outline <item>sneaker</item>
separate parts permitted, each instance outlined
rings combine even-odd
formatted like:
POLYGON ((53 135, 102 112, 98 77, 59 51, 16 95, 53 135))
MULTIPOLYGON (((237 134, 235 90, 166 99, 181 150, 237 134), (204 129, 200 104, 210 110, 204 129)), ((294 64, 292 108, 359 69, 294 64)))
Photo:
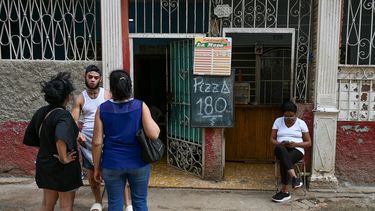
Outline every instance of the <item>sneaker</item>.
POLYGON ((292 188, 295 189, 302 187, 303 184, 300 178, 294 177, 292 179, 292 188))
POLYGON ((126 207, 125 211, 133 211, 133 209, 132 205, 130 205, 126 207))
POLYGON ((283 202, 291 199, 291 197, 289 193, 287 192, 283 192, 281 191, 277 193, 273 196, 272 195, 272 200, 276 202, 283 202))

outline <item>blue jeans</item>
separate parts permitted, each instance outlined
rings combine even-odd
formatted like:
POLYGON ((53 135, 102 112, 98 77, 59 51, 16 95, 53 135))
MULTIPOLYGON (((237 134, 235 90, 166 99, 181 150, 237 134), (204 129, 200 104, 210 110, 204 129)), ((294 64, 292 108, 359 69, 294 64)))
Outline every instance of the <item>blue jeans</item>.
POLYGON ((148 185, 150 173, 150 164, 145 166, 137 169, 126 169, 120 170, 102 169, 102 175, 104 180, 108 195, 108 211, 122 211, 124 204, 124 193, 126 181, 128 181, 130 187, 133 210, 138 211, 148 211, 147 202, 148 185))

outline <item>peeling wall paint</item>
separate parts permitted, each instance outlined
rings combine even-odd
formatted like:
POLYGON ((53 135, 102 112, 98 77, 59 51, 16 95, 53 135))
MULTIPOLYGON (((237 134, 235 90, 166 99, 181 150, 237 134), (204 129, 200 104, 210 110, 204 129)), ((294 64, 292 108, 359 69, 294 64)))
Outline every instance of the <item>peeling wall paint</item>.
POLYGON ((338 123, 336 153, 336 174, 339 179, 357 184, 368 184, 375 183, 375 152, 375 122, 361 122, 339 121, 338 123))
POLYGON ((369 132, 370 130, 366 125, 362 127, 361 126, 361 125, 344 125, 340 127, 345 131, 349 131, 362 132, 369 132))
POLYGON ((224 166, 223 159, 224 153, 222 145, 224 137, 222 131, 224 129, 218 128, 206 128, 205 131, 204 152, 204 156, 205 156, 203 168, 204 168, 204 179, 210 180, 221 181, 223 178, 223 172, 224 166))

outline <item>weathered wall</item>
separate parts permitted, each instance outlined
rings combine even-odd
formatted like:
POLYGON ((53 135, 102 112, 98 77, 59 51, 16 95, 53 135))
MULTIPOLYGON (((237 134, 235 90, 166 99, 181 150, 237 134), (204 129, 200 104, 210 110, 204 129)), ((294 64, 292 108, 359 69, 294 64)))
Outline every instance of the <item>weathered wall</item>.
MULTIPOLYGON (((311 103, 307 104, 297 104, 298 109, 297 114, 297 115, 300 119, 304 120, 308 127, 310 136, 312 140, 312 144, 314 143, 313 138, 313 104, 309 104, 311 103)), ((306 165, 306 170, 309 172, 311 172, 312 152, 312 145, 310 148, 306 148, 305 150, 305 154, 304 158, 306 165)))
POLYGON ((211 180, 220 181, 223 179, 224 161, 224 156, 225 158, 223 147, 224 138, 223 133, 223 128, 206 128, 205 131, 204 152, 203 152, 205 157, 203 166, 204 170, 204 179, 211 180))
POLYGON ((0 175, 5 173, 15 175, 33 174, 34 170, 34 164, 36 152, 35 148, 24 146, 22 142, 24 131, 34 112, 41 106, 46 105, 41 90, 40 82, 43 80, 48 80, 54 75, 61 71, 66 71, 71 72, 74 85, 76 89, 75 94, 79 93, 84 87, 84 81, 83 77, 84 69, 88 64, 95 64, 101 67, 101 62, 91 62, 87 61, 77 62, 55 61, 7 61, 2 60, 0 63, 0 71, 1 75, 0 80, 0 175))
POLYGON ((337 136, 336 159, 336 175, 339 179, 353 183, 360 184, 375 184, 375 137, 375 122, 361 122, 343 121, 339 121, 337 125, 337 136))

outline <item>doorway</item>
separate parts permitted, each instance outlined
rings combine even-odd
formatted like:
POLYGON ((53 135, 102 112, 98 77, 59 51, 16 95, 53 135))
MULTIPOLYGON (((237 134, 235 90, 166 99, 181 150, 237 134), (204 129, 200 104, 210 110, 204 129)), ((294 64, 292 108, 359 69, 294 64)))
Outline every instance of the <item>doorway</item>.
POLYGON ((185 39, 134 39, 133 51, 134 65, 134 94, 135 98, 141 99, 148 105, 153 116, 161 129, 160 138, 166 143, 166 160, 168 165, 199 177, 203 177, 203 163, 204 159, 203 140, 203 128, 192 128, 190 125, 190 93, 191 81, 193 70, 193 39, 183 38, 185 39))
POLYGON ((294 32, 289 30, 255 31, 251 31, 229 32, 227 30, 225 36, 232 37, 233 44, 232 51, 232 67, 236 70, 235 75, 234 95, 235 107, 235 127, 231 128, 225 129, 225 155, 226 161, 234 161, 264 163, 270 163, 274 161, 273 146, 270 141, 270 137, 272 125, 275 119, 282 115, 281 106, 282 102, 292 99, 292 94, 294 42, 294 32))
POLYGON ((167 98, 166 89, 166 71, 168 59, 167 53, 168 49, 168 42, 165 40, 159 39, 157 43, 150 39, 134 39, 133 46, 133 59, 134 69, 133 73, 134 81, 134 97, 143 101, 147 104, 155 121, 157 122, 161 130, 160 139, 166 141, 166 117, 167 107, 165 102, 167 98))

